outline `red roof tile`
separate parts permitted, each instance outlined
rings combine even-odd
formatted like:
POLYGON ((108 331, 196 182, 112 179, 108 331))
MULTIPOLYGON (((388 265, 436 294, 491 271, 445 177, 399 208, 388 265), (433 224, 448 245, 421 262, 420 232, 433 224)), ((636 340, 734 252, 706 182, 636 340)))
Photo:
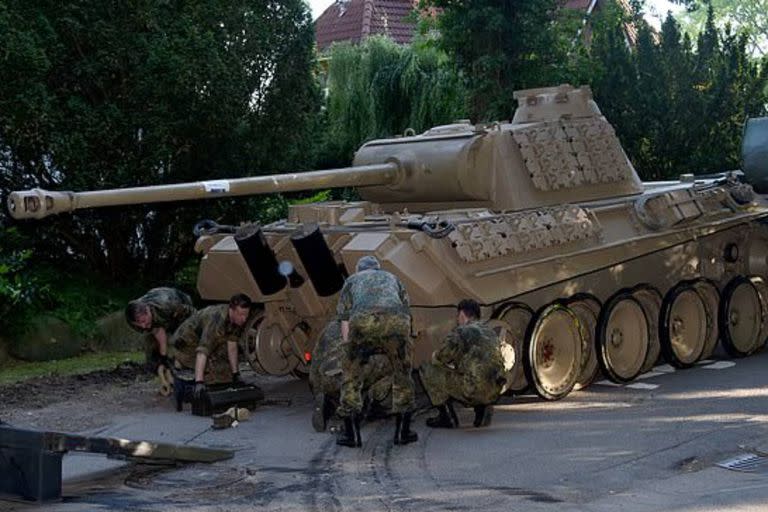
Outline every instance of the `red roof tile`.
POLYGON ((407 19, 414 8, 413 2, 408 0, 378 0, 373 3, 374 7, 371 20, 371 33, 387 35, 396 42, 402 44, 408 43, 412 40, 415 28, 415 24, 407 19))
POLYGON ((325 10, 315 22, 316 39, 319 50, 324 50, 334 42, 341 41, 348 41, 357 42, 371 35, 386 35, 398 43, 403 44, 410 42, 413 37, 415 29, 415 24, 407 19, 414 7, 415 0, 348 0, 338 1, 325 10))
MULTIPOLYGON (((408 19, 419 0, 338 0, 325 10, 315 22, 316 40, 319 51, 327 49, 332 43, 345 41, 358 42, 372 35, 386 35, 399 44, 406 44, 412 40, 415 30, 415 24, 408 19)), ((586 15, 590 9, 600 9, 602 2, 598 0, 562 0, 562 5, 566 8, 584 11, 586 15)), ((636 38, 636 28, 627 23, 628 38, 632 43, 636 38)), ((627 0, 619 0, 620 5, 628 11, 629 7, 627 0)))

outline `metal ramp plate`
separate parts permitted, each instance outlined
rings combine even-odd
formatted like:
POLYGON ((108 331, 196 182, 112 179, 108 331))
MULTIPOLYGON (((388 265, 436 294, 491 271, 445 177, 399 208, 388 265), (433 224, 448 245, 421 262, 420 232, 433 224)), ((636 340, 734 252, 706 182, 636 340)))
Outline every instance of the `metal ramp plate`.
POLYGON ((233 458, 234 451, 174 444, 101 437, 93 437, 64 433, 17 429, 0 423, 0 492, 39 502, 60 499, 62 483, 61 468, 63 455, 69 452, 84 452, 104 454, 108 457, 153 464, 171 464, 197 462, 211 463, 233 458))
POLYGON ((768 474, 768 456, 752 453, 744 453, 721 462, 717 463, 716 466, 729 470, 757 474, 768 474))

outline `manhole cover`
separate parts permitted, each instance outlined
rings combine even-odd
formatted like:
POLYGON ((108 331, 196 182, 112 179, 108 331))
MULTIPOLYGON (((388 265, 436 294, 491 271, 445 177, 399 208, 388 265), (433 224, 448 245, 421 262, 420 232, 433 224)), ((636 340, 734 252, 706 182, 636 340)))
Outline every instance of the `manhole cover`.
POLYGON ((177 469, 145 467, 138 466, 125 478, 125 484, 130 487, 151 490, 195 489, 199 491, 220 490, 229 488, 249 478, 252 474, 251 470, 241 470, 237 468, 196 465, 177 469))
POLYGON ((752 453, 745 453, 718 463, 716 465, 723 468, 735 471, 764 474, 768 474, 768 457, 752 453))

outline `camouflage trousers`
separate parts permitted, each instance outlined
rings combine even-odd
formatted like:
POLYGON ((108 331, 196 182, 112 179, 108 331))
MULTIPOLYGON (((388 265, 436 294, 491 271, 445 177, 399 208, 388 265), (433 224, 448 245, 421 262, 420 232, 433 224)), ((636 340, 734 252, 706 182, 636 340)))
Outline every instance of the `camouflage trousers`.
MULTIPOLYGON (((389 360, 384 354, 375 354, 369 358, 368 364, 364 365, 361 375, 363 383, 363 388, 368 390, 368 394, 372 400, 382 401, 388 397, 392 386, 392 372, 389 360)), ((316 393, 323 393, 328 396, 338 398, 343 382, 343 375, 341 367, 341 357, 339 361, 332 360, 323 362, 313 361, 310 374, 310 382, 312 390, 316 393)))
MULTIPOLYGON (((381 353, 387 357, 392 368, 391 393, 391 412, 401 413, 412 409, 414 402, 414 384, 411 376, 412 362, 411 346, 409 341, 410 317, 403 315, 369 313, 356 315, 350 321, 350 329, 349 338, 342 363, 342 382, 338 415, 342 417, 360 413, 363 407, 362 393, 368 366, 373 355, 381 353)), ((376 394, 381 394, 383 390, 378 389, 376 394)))
MULTIPOLYGON (((197 337, 193 329, 184 329, 184 323, 169 340, 169 356, 174 357, 176 368, 194 370, 197 354, 197 337)), ((211 353, 207 357, 204 378, 206 384, 220 384, 232 382, 232 373, 225 344, 220 348, 211 353)))
POLYGON ((478 378, 464 374, 450 368, 430 363, 423 363, 419 369, 422 382, 433 405, 437 406, 445 404, 449 399, 454 399, 468 406, 487 405, 495 403, 503 390, 504 380, 496 378, 478 378))

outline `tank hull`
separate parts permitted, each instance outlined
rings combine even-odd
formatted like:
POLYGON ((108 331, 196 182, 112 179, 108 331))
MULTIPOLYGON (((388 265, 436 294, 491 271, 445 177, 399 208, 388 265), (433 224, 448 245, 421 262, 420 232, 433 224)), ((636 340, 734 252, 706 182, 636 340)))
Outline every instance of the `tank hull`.
MULTIPOLYGON (((520 303, 537 312, 555 302, 585 293, 603 304, 619 291, 645 285, 657 291, 663 297, 680 282, 702 279, 713 282, 721 292, 735 276, 767 276, 768 228, 760 221, 768 216, 765 200, 759 196, 747 205, 737 205, 731 192, 744 186, 723 179, 686 183, 649 184, 641 195, 517 212, 494 212, 486 209, 450 210, 417 215, 385 216, 371 203, 335 203, 302 205, 291 219, 263 227, 263 232, 278 261, 290 261, 301 275, 307 273, 288 238, 309 220, 318 224, 329 248, 348 273, 361 256, 372 254, 380 259, 383 268, 396 274, 404 283, 411 297, 416 365, 428 360, 455 322, 455 305, 463 298, 474 298, 483 305, 484 316, 503 321, 503 312, 509 303, 520 303), (437 237, 413 226, 450 224, 454 231, 437 237)), ((319 297, 308 278, 295 288, 287 284, 279 293, 266 295, 257 287, 231 235, 208 241, 208 249, 201 262, 199 293, 208 300, 224 300, 233 293, 245 292, 265 304, 264 325, 270 325, 269 343, 252 342, 254 368, 267 374, 307 373, 306 359, 323 327, 334 317, 337 295, 319 297)), ((657 319, 648 326, 655 333, 657 319)))

